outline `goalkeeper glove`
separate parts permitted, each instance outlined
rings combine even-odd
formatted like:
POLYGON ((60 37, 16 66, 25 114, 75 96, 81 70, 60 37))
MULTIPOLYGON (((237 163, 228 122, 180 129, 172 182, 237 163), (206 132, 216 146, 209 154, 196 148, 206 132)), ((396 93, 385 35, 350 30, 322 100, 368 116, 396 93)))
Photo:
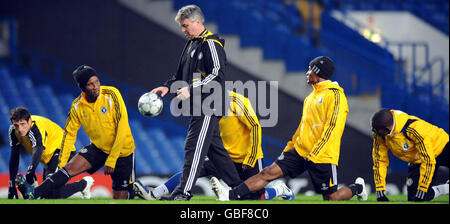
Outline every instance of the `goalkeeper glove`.
POLYGON ((16 198, 16 199, 20 198, 18 196, 17 190, 15 184, 16 183, 12 180, 9 180, 8 197, 8 199, 12 199, 16 198))
POLYGON ((380 202, 386 202, 390 200, 386 197, 385 192, 386 191, 376 191, 377 201, 380 202))

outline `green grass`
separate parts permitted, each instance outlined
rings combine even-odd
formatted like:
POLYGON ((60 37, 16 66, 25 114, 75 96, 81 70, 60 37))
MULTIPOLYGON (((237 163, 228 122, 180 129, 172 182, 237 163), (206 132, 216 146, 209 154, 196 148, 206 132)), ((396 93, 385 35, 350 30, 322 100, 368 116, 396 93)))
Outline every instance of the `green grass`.
MULTIPOLYGON (((114 200, 110 198, 93 198, 90 200, 83 200, 78 198, 60 199, 50 200, 52 199, 30 200, 16 199, 12 200, 4 199, 0 199, 0 204, 414 204, 414 202, 408 202, 405 195, 389 195, 390 202, 377 202, 375 194, 369 195, 368 201, 358 201, 355 197, 347 201, 323 201, 321 195, 308 196, 302 195, 296 195, 296 200, 288 201, 278 199, 265 201, 232 201, 224 202, 216 201, 215 197, 200 195, 196 195, 189 201, 147 201, 139 199, 131 200, 114 200)), ((437 197, 433 201, 421 203, 422 204, 449 204, 449 195, 437 197)))

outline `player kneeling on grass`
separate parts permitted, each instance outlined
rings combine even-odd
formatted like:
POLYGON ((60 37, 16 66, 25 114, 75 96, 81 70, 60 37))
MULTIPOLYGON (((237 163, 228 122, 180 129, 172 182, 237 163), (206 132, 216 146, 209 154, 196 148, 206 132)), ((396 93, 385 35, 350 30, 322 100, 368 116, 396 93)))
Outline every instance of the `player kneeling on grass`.
MULTIPOLYGON (((249 99, 242 95, 233 91, 227 91, 227 96, 230 103, 228 110, 227 116, 222 117, 219 122, 219 128, 222 141, 224 146, 233 162, 239 176, 239 178, 232 178, 219 172, 222 170, 216 168, 214 164, 208 158, 204 162, 203 167, 200 171, 199 177, 211 176, 216 176, 222 179, 228 186, 233 187, 237 186, 245 180, 261 171, 263 166, 263 154, 261 144, 261 125, 249 99)), ((293 192, 281 181, 275 181, 273 185, 247 195, 240 199, 253 200, 269 200, 278 196, 284 199, 293 200, 294 196, 293 192)), ((154 189, 149 190, 138 181, 134 185, 137 194, 143 198, 149 200, 153 200, 173 191, 180 182, 181 171, 171 177, 168 181, 154 189)))
MULTIPOLYGON (((58 158, 60 151, 61 141, 63 137, 63 129, 50 120, 44 117, 35 115, 31 115, 27 109, 23 107, 18 107, 12 110, 11 109, 10 120, 12 124, 9 129, 9 136, 11 151, 9 169, 10 178, 9 182, 8 199, 18 198, 16 187, 16 181, 23 198, 28 199, 29 197, 25 188, 25 181, 28 185, 38 186, 35 170, 41 161, 44 165, 43 172, 43 178, 45 179, 57 170, 58 158), (23 149, 31 154, 31 160, 24 177, 20 174, 17 175, 20 156, 20 151, 23 149)), ((92 177, 88 176, 77 182, 64 185, 57 189, 41 196, 44 198, 66 198, 77 192, 81 192, 84 199, 90 199, 90 189, 94 181, 92 177)), ((75 153, 75 147, 72 145, 68 147, 71 158, 75 153)))
POLYGON ((73 77, 78 85, 82 92, 72 103, 66 122, 61 145, 61 150, 58 167, 62 167, 56 173, 49 177, 39 186, 35 188, 29 193, 32 197, 37 198, 67 183, 71 178, 80 174, 86 171, 92 174, 104 166, 104 171, 105 175, 111 175, 113 195, 113 199, 123 199, 134 198, 134 192, 132 186, 134 176, 134 154, 135 146, 128 120, 128 116, 125 104, 120 93, 116 88, 108 86, 101 86, 97 73, 91 66, 83 65, 77 68, 73 73, 73 77), (70 147, 75 144, 77 133, 81 125, 91 141, 91 144, 83 148, 68 162, 70 151, 70 147))
POLYGON ((271 166, 264 168, 261 172, 256 175, 251 177, 238 186, 229 190, 220 184, 217 178, 212 178, 211 181, 214 191, 219 200, 223 201, 234 200, 241 198, 250 193, 261 189, 271 181, 284 176, 289 176, 293 178, 307 171, 310 175, 314 187, 317 192, 322 194, 324 200, 347 200, 357 195, 358 199, 367 200, 367 194, 365 190, 365 184, 363 178, 357 178, 355 182, 348 187, 337 189, 337 168, 339 157, 341 136, 342 136, 348 111, 348 107, 346 98, 342 88, 337 83, 329 80, 334 72, 334 64, 332 60, 327 57, 321 56, 311 61, 309 65, 309 69, 306 75, 308 84, 312 85, 314 90, 305 100, 303 109, 302 118, 299 126, 291 140, 287 144, 283 152, 271 166))
POLYGON ((449 194, 449 182, 439 185, 434 178, 439 166, 449 167, 449 136, 443 129, 433 125, 415 116, 412 116, 397 110, 381 109, 372 116, 373 146, 373 160, 374 180, 376 188, 377 201, 389 201, 384 192, 386 183, 385 180, 389 163, 388 148, 397 157, 408 163, 408 176, 407 183, 408 201, 429 201, 441 195, 449 194))

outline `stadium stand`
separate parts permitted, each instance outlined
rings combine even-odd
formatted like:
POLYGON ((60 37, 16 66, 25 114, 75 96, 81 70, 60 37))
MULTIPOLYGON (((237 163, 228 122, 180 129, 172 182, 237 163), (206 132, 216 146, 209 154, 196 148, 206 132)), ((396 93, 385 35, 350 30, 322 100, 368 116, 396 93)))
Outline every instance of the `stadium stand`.
POLYGON ((440 0, 376 0, 368 2, 366 1, 342 0, 324 0, 324 4, 332 8, 336 8, 346 10, 354 10, 375 11, 379 10, 388 11, 409 11, 448 35, 449 33, 449 2, 440 0))
MULTIPOLYGON (((8 143, 8 136, 7 136, 9 124, 9 110, 18 106, 26 106, 32 113, 50 118, 63 127, 65 122, 67 111, 76 95, 70 93, 56 92, 50 85, 38 83, 37 86, 23 68, 20 76, 12 72, 8 65, 2 63, 0 70, 0 79, 3 80, 0 93, 1 125, 3 142, 8 143)), ((146 173, 165 174, 177 172, 181 167, 183 158, 183 154, 177 152, 183 152, 181 145, 173 146, 166 134, 161 128, 148 129, 143 127, 141 120, 146 118, 140 118, 134 113, 130 114, 135 114, 134 118, 130 118, 130 123, 135 139, 137 148, 136 153, 137 173, 146 173)), ((0 164, 0 172, 8 172, 8 165, 10 150, 8 144, 3 144, 1 149, 0 164)), ((79 130, 76 146, 77 149, 89 144, 89 139, 83 130, 79 130)), ((30 158, 29 154, 23 153, 19 169, 25 170, 30 158)), ((127 110, 136 110, 134 107, 127 110)), ((178 130, 173 133, 180 133, 180 130, 178 130)), ((171 128, 176 128, 172 125, 171 128)))
MULTIPOLYGON (((390 1, 376 0, 376 4, 361 1, 341 0, 343 1, 326 0, 322 1, 326 6, 320 17, 321 27, 312 26, 302 15, 294 1, 266 0, 164 0, 173 2, 172 9, 176 10, 185 5, 194 3, 203 8, 208 22, 216 23, 219 34, 236 35, 240 38, 240 48, 262 48, 264 60, 282 60, 287 72, 304 72, 309 60, 319 55, 328 55, 335 58, 337 68, 335 78, 344 88, 349 96, 379 95, 383 107, 400 109, 434 123, 448 131, 448 99, 428 94, 433 87, 430 83, 414 86, 405 83, 405 71, 387 50, 367 40, 358 33, 330 15, 330 10, 359 9, 393 10, 395 6, 416 13, 419 7, 411 6, 415 1, 390 1)), ((7 172, 9 153, 8 140, 3 133, 7 133, 9 111, 13 106, 28 105, 48 115, 54 121, 63 126, 70 104, 79 91, 71 85, 61 82, 61 78, 52 79, 46 74, 22 68, 18 69, 8 62, 0 63, 0 123, 1 127, 0 152, 0 172, 7 172), (31 96, 23 96, 16 83, 27 83, 26 88, 40 96, 30 102, 31 96), (46 111, 47 105, 53 107, 53 111, 46 111)), ((169 116, 163 114, 157 118, 148 119, 141 116, 135 108, 132 95, 145 92, 143 90, 131 91, 126 87, 119 87, 124 93, 124 98, 128 96, 127 104, 131 127, 136 143, 136 166, 138 174, 161 174, 165 175, 178 171, 183 161, 183 148, 186 129, 173 122, 169 116)), ((366 136, 353 133, 346 138, 344 132, 342 164, 340 170, 350 169, 355 172, 367 172, 354 170, 354 167, 346 168, 347 160, 354 162, 351 157, 360 152, 366 136), (358 151, 345 145, 346 141, 358 146, 358 151), (362 144, 355 144, 356 139, 361 139, 362 144), (353 154, 348 157, 344 153, 353 154)), ((107 31, 130 31, 119 25, 132 21, 133 27, 139 30, 139 38, 131 39, 136 41, 143 37, 147 38, 143 30, 153 28, 150 23, 144 23, 147 27, 141 27, 140 20, 135 20, 134 14, 128 21, 113 25, 101 26, 107 31)), ((271 145, 278 149, 283 145, 278 139, 273 139, 263 136, 263 147, 266 158, 277 158, 279 151, 270 151, 266 146, 271 145)), ((119 12, 118 20, 125 18, 124 13, 111 6, 112 2, 91 1, 94 6, 106 3, 108 11, 107 15, 119 12)), ((446 11, 446 27, 448 36, 448 1, 418 1, 425 5, 437 2, 443 3, 443 7, 433 9, 446 11)), ((90 141, 81 129, 76 146, 78 150, 90 141)), ((146 58, 136 53, 133 57, 133 67, 140 68, 139 59, 146 58)), ((391 163, 393 171, 406 170, 397 164, 394 159, 391 163)), ((25 170, 28 156, 24 153, 25 161, 21 160, 20 170, 25 170)), ((101 62, 115 59, 95 55, 101 62)), ((101 43, 82 39, 91 46, 101 43)), ((131 53, 117 46, 117 52, 131 53)), ((130 40, 117 34, 118 39, 125 41, 130 40)), ((80 58, 73 57, 65 60, 80 61, 80 58)), ((135 50, 134 45, 123 44, 128 48, 135 50)), ((85 60, 87 56, 83 50, 80 57, 85 60)), ((50 4, 45 6, 56 12, 52 7, 58 8, 50 4)), ((34 66, 35 60, 31 59, 29 68, 34 66)), ((165 15, 165 19, 173 23, 173 19, 165 15)), ((85 21, 96 17, 96 13, 94 17, 85 17, 85 21)), ((130 70, 135 74, 140 74, 138 70, 130 70)), ((142 47, 149 52, 155 49, 142 47)), ((66 3, 76 8, 76 3, 66 3)), ((70 68, 63 73, 70 74, 70 68)), ((266 160, 265 164, 270 164, 271 160, 266 160)), ((60 38, 66 38, 62 32, 60 38)), ((110 66, 114 69, 123 67, 110 66)), ((424 6, 424 10, 432 7, 424 6)), ((106 83, 114 83, 114 79, 106 83)), ((81 33, 82 37, 88 36, 81 33)))
MULTIPOLYGON (((13 66, 4 61, 0 65, 0 80, 5 80, 0 83, 1 88, 0 95, 0 115, 1 135, 3 144, 0 149, 0 172, 7 173, 10 153, 9 144, 9 140, 7 135, 10 124, 9 120, 9 111, 13 108, 19 106, 25 106, 34 114, 48 117, 62 127, 64 127, 67 112, 76 96, 72 91, 60 92, 44 81, 46 77, 40 74, 33 73, 24 68, 17 68, 18 72, 11 71, 13 66)), ((178 172, 182 167, 184 155, 184 141, 186 129, 176 124, 158 117, 154 118, 146 118, 139 114, 136 108, 128 104, 129 121, 135 141, 136 147, 136 170, 137 174, 152 174, 163 175, 178 172)), ((81 128, 78 133, 75 145, 78 150, 90 143, 89 138, 81 128)), ((19 170, 25 170, 30 159, 30 155, 26 153, 22 153, 19 170)), ((264 136, 264 144, 280 144, 282 143, 264 136)), ((62 89, 73 90, 73 88, 62 82, 58 84, 64 86, 62 89)), ((169 102, 165 102, 166 109, 169 102)), ((272 162, 269 159, 267 163, 272 162)))
MULTIPOLYGON (((263 49, 264 59, 284 59, 286 71, 303 71, 307 66, 309 61, 319 55, 327 54, 335 60, 336 68, 334 79, 342 85, 348 95, 364 96, 381 94, 381 106, 387 108, 395 108, 418 116, 449 131, 449 125, 448 99, 444 91, 433 93, 432 88, 443 88, 443 83, 434 84, 425 80, 416 81, 412 84, 407 82, 403 64, 399 63, 394 58, 387 48, 372 42, 365 38, 359 33, 336 19, 330 14, 331 10, 408 10, 441 29, 440 24, 444 24, 448 32, 448 2, 436 0, 428 1, 399 1, 378 0, 374 2, 354 1, 349 0, 339 1, 330 0, 321 2, 324 9, 321 13, 321 27, 315 27, 305 21, 296 5, 296 2, 312 3, 316 1, 242 0, 226 1, 222 0, 214 1, 200 0, 196 1, 188 0, 173 0, 173 9, 176 10, 187 4, 196 4, 205 9, 206 19, 217 24, 219 33, 224 34, 234 34, 239 36, 241 47, 259 47, 263 49), (302 33, 298 30, 307 30, 302 33)), ((431 65, 427 63, 420 74, 412 74, 415 80, 423 79, 424 75, 431 65)), ((446 75, 442 69, 442 81, 446 75)))

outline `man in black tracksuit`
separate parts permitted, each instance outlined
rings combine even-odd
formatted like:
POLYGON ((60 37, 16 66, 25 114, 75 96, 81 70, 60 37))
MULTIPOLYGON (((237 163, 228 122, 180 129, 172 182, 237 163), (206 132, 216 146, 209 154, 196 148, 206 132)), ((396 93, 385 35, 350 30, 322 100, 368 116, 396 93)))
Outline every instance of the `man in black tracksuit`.
POLYGON ((181 55, 176 74, 175 74, 161 86, 152 90, 153 93, 160 93, 162 97, 167 94, 173 83, 177 81, 185 81, 187 85, 177 90, 177 99, 185 101, 189 100, 190 104, 190 114, 191 118, 185 143, 185 156, 184 160, 183 171, 180 182, 168 200, 188 200, 192 197, 191 190, 195 184, 206 156, 213 162, 218 169, 219 175, 228 183, 234 183, 231 185, 238 185, 241 181, 232 161, 223 145, 220 135, 219 128, 219 121, 225 110, 224 91, 226 56, 224 49, 224 40, 204 28, 204 17, 199 7, 194 5, 189 5, 180 9, 175 19, 180 25, 184 34, 189 40, 186 44, 181 55), (205 98, 212 96, 219 96, 220 99, 215 99, 213 106, 209 105, 210 110, 204 110, 201 104, 205 98), (209 89, 203 93, 202 89, 209 89), (202 98, 201 102, 195 101, 202 98))

